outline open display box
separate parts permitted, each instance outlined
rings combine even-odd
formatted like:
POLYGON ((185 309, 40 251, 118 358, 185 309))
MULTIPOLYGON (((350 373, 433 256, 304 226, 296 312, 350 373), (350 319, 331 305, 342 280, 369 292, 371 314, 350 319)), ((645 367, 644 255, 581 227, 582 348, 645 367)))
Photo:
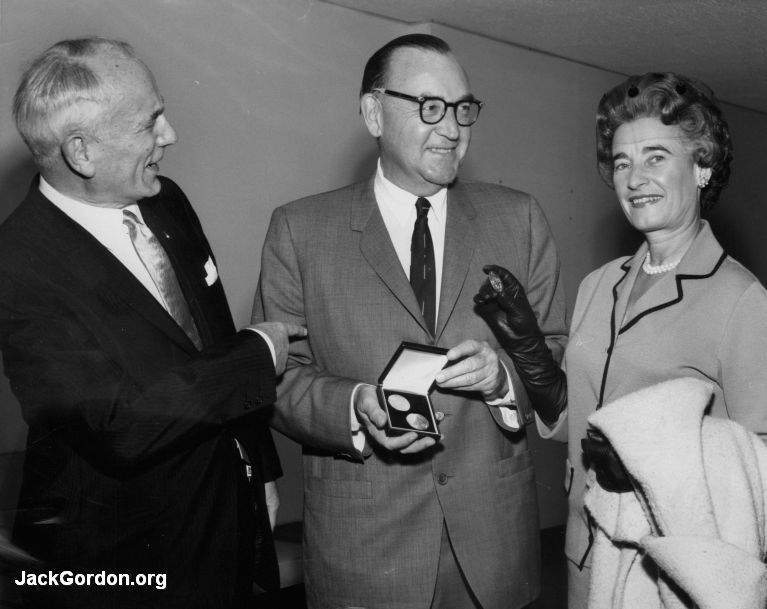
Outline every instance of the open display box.
POLYGON ((389 430, 395 433, 415 432, 419 434, 436 437, 440 436, 429 394, 437 374, 447 363, 447 349, 407 342, 402 342, 381 375, 377 389, 380 404, 387 414, 389 430))

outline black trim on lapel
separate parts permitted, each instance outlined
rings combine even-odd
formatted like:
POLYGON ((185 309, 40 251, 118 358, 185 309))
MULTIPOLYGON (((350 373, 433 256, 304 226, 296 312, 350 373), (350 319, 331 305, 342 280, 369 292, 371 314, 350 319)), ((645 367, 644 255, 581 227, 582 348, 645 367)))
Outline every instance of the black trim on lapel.
POLYGON ((706 274, 695 275, 689 274, 679 274, 675 276, 677 288, 677 298, 646 310, 638 314, 620 329, 619 334, 626 331, 644 317, 649 314, 663 309, 669 307, 682 301, 684 295, 683 293, 682 280, 696 280, 709 278, 716 273, 723 263, 727 256, 726 252, 723 252, 712 270, 706 274))
POLYGON ((620 285, 626 278, 630 269, 630 260, 620 267, 625 272, 614 285, 612 290, 613 298, 613 304, 610 317, 610 343, 606 352, 607 354, 603 371, 598 401, 595 409, 599 409, 603 404, 607 376, 612 355, 616 341, 616 308, 618 300, 618 289, 620 285))
POLYGON ((596 407, 598 410, 603 405, 606 382, 612 355, 618 336, 627 331, 648 315, 680 303, 684 299, 683 281, 690 280, 700 280, 709 278, 717 272, 727 258, 727 253, 723 251, 717 260, 712 269, 705 273, 696 274, 682 273, 675 275, 675 282, 677 290, 676 297, 639 313, 616 332, 616 309, 619 297, 618 290, 620 285, 627 277, 631 269, 631 265, 637 256, 631 258, 620 266, 624 273, 615 283, 612 290, 613 302, 610 319, 610 341, 603 371, 598 400, 596 407))

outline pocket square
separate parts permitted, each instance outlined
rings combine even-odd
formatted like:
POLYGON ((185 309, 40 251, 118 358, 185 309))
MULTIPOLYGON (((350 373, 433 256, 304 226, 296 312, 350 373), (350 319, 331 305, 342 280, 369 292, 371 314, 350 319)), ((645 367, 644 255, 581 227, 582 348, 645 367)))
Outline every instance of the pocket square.
POLYGON ((211 257, 209 257, 204 266, 206 274, 205 280, 208 287, 212 286, 216 282, 218 278, 218 274, 216 266, 211 257))

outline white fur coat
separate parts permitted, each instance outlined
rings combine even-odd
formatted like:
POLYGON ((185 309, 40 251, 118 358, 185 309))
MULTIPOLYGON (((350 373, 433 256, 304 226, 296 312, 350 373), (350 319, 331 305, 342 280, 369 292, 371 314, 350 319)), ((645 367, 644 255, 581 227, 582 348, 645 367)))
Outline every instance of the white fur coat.
POLYGON ((711 385, 695 379, 684 378, 668 381, 625 396, 590 415, 589 422, 608 438, 634 481, 635 491, 621 494, 607 492, 598 485, 591 471, 585 502, 596 524, 589 609, 676 609, 692 607, 703 609, 764 609, 767 605, 767 567, 764 562, 767 551, 767 449, 757 437, 734 422, 704 415, 712 393, 711 385))

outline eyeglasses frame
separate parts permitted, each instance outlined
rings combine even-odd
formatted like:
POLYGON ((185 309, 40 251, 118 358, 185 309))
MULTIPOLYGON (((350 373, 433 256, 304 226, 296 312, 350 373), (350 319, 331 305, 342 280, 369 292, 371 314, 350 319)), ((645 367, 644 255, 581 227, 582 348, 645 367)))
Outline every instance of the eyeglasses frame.
POLYGON ((468 127, 474 124, 478 118, 481 110, 485 103, 476 99, 466 99, 455 102, 448 102, 442 98, 437 96, 414 96, 393 90, 381 88, 374 88, 372 91, 419 104, 419 115, 422 122, 429 125, 435 125, 442 121, 446 115, 449 108, 453 108, 456 122, 459 126, 468 127), (424 119, 423 112, 424 104, 430 100, 438 100, 444 104, 444 113, 435 121, 428 121, 424 119), (458 120, 457 109, 459 105, 467 102, 477 105, 478 109, 476 118, 471 123, 463 124, 458 120))

